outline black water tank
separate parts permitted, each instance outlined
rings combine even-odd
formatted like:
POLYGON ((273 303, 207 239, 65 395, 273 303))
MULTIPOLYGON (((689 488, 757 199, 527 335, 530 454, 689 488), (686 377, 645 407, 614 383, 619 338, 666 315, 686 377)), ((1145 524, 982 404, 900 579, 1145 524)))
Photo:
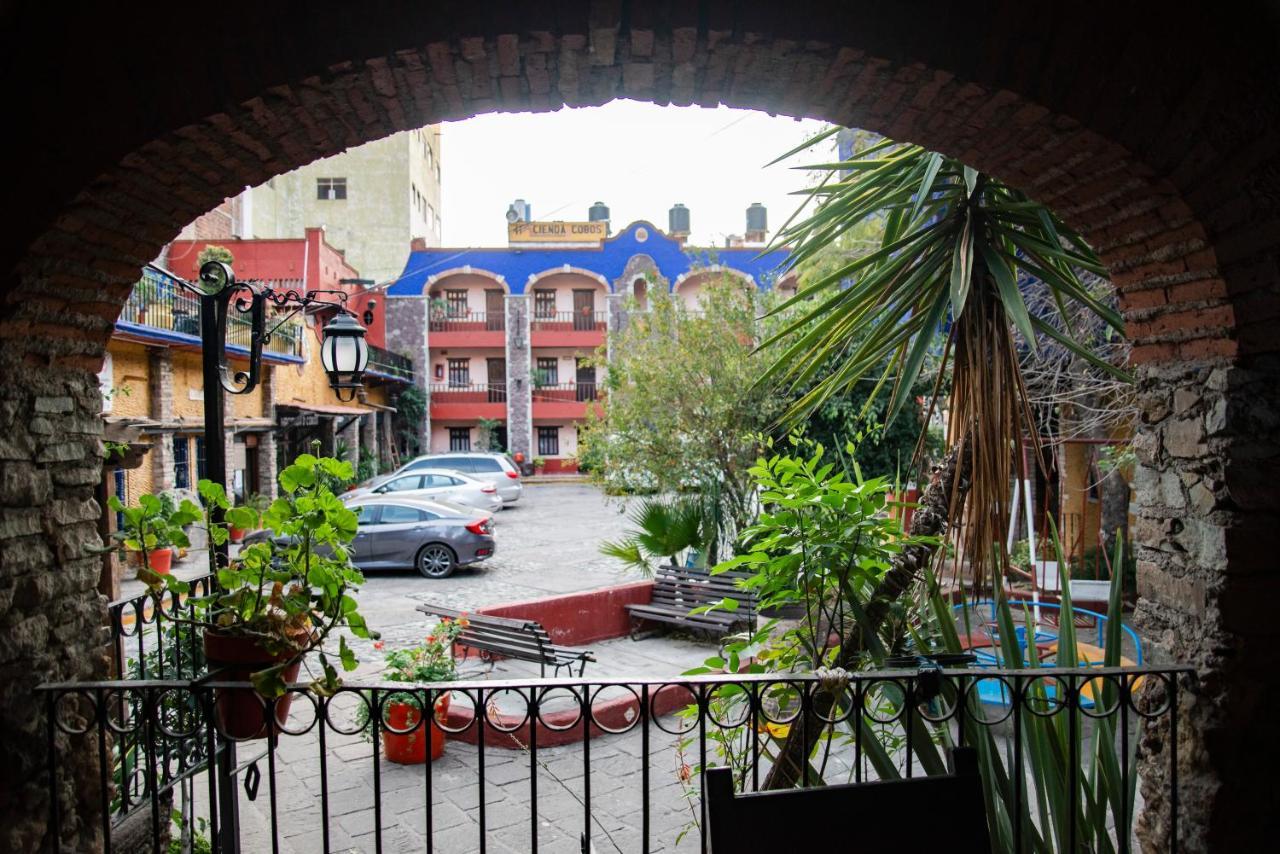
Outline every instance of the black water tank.
POLYGON ((750 233, 767 231, 767 210, 759 201, 751 204, 747 210, 747 219, 746 230, 750 233))
POLYGON ((588 215, 589 221, 594 222, 601 221, 608 222, 610 219, 610 209, 601 201, 596 201, 589 209, 588 215))
POLYGON ((677 203, 669 209, 669 234, 682 234, 686 235, 690 233, 690 211, 681 203, 677 203))

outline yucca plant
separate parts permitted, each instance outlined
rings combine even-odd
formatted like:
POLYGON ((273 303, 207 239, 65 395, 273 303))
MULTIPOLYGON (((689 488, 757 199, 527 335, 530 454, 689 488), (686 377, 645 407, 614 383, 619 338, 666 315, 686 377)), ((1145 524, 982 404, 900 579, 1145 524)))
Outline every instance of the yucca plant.
MULTIPOLYGON (((1009 513, 1008 488, 1022 459, 1015 451, 1022 436, 1036 436, 1015 346, 1015 334, 1034 349, 1038 335, 1052 339, 1087 361, 1122 375, 1073 336, 1070 324, 1028 311, 1026 295, 1030 289, 1046 289, 1064 322, 1070 305, 1080 306, 1120 332, 1123 319, 1081 283, 1080 271, 1106 274, 1093 250, 1050 210, 1012 188, 953 159, 913 146, 882 140, 846 161, 805 166, 826 175, 819 185, 804 194, 817 203, 810 213, 787 225, 775 236, 775 246, 790 246, 792 263, 802 267, 849 231, 873 218, 884 227, 880 247, 834 267, 776 310, 799 309, 795 318, 763 344, 774 356, 761 381, 808 389, 789 409, 786 418, 795 423, 858 381, 870 378, 890 390, 886 421, 894 419, 915 387, 928 354, 941 352, 940 376, 951 369, 947 447, 965 450, 972 486, 965 506, 951 506, 951 523, 964 522, 966 555, 979 580, 993 548, 1001 548, 1009 513)), ((783 157, 820 141, 830 130, 783 157)))

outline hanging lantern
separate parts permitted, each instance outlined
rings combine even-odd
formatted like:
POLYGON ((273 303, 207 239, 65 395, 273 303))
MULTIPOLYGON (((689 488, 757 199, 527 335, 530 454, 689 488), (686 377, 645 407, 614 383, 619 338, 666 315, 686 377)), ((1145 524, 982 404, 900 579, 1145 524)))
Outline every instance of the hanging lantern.
POLYGON ((354 399, 356 392, 362 385, 362 376, 368 364, 368 345, 364 339, 367 331, 350 314, 340 312, 322 328, 321 359, 322 365, 339 400, 348 401, 354 399))

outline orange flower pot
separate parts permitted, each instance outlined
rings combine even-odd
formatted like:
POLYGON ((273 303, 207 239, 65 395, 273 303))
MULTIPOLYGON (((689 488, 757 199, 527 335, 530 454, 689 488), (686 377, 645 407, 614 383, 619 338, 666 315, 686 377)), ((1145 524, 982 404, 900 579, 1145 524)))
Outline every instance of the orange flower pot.
POLYGON ((247 533, 247 530, 229 526, 228 533, 230 542, 235 543, 241 542, 247 533))
MULTIPOLYGON (((445 733, 439 728, 424 721, 418 728, 406 733, 392 732, 384 729, 381 733, 385 757, 390 761, 402 764, 421 764, 427 761, 427 733, 429 732, 431 748, 430 758, 433 762, 443 755, 445 743, 445 733)), ((385 721, 396 730, 406 730, 420 723, 421 711, 413 705, 394 701, 386 704, 385 721)), ((443 722, 447 716, 451 696, 446 693, 435 702, 435 717, 437 722, 443 722)))
POLYGON ((173 548, 154 549, 148 553, 148 563, 151 570, 159 574, 169 574, 171 569, 173 554, 173 548))

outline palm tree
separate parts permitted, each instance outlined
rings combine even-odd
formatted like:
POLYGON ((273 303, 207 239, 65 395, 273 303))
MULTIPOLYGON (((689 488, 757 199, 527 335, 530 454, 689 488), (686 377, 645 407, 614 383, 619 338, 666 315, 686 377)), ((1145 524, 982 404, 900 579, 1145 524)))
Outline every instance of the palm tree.
MULTIPOLYGON (((944 371, 951 367, 946 458, 933 474, 912 523, 912 534, 942 538, 964 531, 963 554, 978 585, 994 555, 1004 565, 1004 536, 1009 524, 1009 487, 1022 466, 1021 440, 1036 435, 1016 345, 1035 347, 1038 333, 1105 371, 1118 371, 1075 339, 1069 308, 1082 308, 1119 332, 1123 320, 1080 281, 1079 270, 1106 275, 1095 253, 1051 211, 1012 188, 953 159, 913 146, 882 140, 844 161, 807 167, 825 173, 822 182, 805 193, 817 204, 807 215, 799 211, 774 238, 775 246, 792 246, 791 263, 801 266, 870 218, 883 224, 880 247, 837 266, 777 309, 796 307, 797 317, 761 346, 777 354, 761 381, 806 390, 785 416, 796 423, 859 380, 874 378, 877 392, 889 388, 888 420, 894 417, 912 393, 928 354, 941 352, 938 377, 927 411, 937 406, 944 371), (1045 289, 1059 318, 1029 312, 1026 295, 1034 289, 1045 289)), ((894 601, 907 591, 933 557, 936 546, 918 544, 903 551, 863 607, 863 619, 848 631, 841 648, 841 666, 856 667, 867 638, 879 631, 894 601)), ((810 726, 794 727, 765 788, 793 787, 823 727, 815 716, 810 726)), ((837 132, 833 128, 783 156, 787 158, 837 132)), ((814 711, 824 715, 832 698, 817 697, 814 711)))

